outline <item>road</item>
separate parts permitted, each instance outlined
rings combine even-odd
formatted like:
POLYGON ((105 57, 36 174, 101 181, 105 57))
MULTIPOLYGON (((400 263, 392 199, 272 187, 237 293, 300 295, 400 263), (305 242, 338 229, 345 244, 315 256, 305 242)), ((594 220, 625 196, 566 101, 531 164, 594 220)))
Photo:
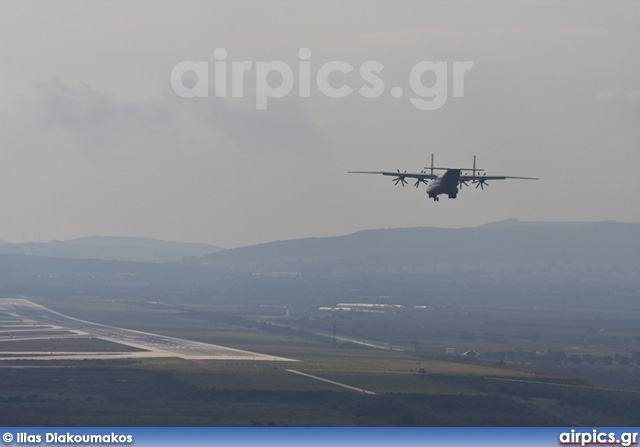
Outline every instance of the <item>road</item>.
POLYGON ((376 393, 372 391, 362 389, 338 382, 323 378, 313 375, 296 370, 286 369, 286 371, 292 373, 316 380, 331 384, 348 389, 370 395, 375 395, 376 393))
MULTIPOLYGON (((85 321, 68 316, 22 298, 0 298, 0 314, 8 314, 9 318, 0 319, 0 349, 1 359, 9 359, 9 352, 2 352, 2 344, 16 340, 49 338, 52 330, 69 331, 73 335, 57 335, 64 337, 94 337, 147 350, 146 352, 108 353, 62 353, 58 355, 34 357, 38 359, 86 358, 178 357, 188 359, 252 360, 257 361, 296 361, 289 359, 246 351, 205 343, 116 327, 85 321), (30 335, 20 336, 22 330, 30 335), (41 331, 43 335, 38 337, 37 331, 41 331), (7 334, 11 329, 11 335, 7 334)), ((24 355, 19 359, 26 359, 24 355)))

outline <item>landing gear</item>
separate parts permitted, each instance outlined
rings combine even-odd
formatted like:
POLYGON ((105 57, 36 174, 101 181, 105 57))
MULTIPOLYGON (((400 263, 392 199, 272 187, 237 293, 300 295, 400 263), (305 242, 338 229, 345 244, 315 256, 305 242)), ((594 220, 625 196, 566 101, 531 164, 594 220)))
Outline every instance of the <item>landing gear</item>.
POLYGON ((457 194, 450 194, 448 195, 449 199, 455 199, 457 196, 457 194))

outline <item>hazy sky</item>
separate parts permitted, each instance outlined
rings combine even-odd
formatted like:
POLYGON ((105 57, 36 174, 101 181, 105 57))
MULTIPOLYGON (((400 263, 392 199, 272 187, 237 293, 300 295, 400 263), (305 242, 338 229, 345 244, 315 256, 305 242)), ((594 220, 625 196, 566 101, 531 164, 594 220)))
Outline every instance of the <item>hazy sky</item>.
MULTIPOLYGON (((181 241, 199 241, 230 247, 290 238, 339 235, 370 228, 426 226, 466 227, 508 218, 533 221, 640 221, 640 54, 640 1, 352 1, 348 2, 258 1, 153 1, 0 3, 0 208, 0 239, 11 241, 67 239, 91 235, 142 236, 181 241), (439 166, 470 167, 474 153, 489 175, 539 176, 541 181, 494 181, 486 190, 463 190, 456 200, 429 201, 424 188, 396 187, 387 176, 347 175, 346 170, 421 170, 433 152, 439 166), (447 98, 441 109, 424 111, 414 106, 410 72, 423 61, 444 62, 448 73, 447 98), (266 110, 256 110, 257 62, 281 61, 291 67, 296 79, 290 94, 269 101, 266 110), (173 92, 170 73, 183 60, 209 63, 208 97, 184 98, 173 92), (235 60, 254 62, 246 74, 242 98, 215 97, 215 50, 226 49, 227 70, 235 60), (328 78, 332 87, 348 86, 354 89, 346 98, 328 98, 315 83, 318 69, 335 60, 355 67, 351 73, 334 72, 328 78), (359 74, 360 65, 373 60, 385 67, 377 75, 384 83, 384 93, 365 99, 357 89, 368 85, 359 74), (453 62, 474 62, 464 79, 464 97, 453 97, 453 62), (299 94, 302 47, 309 49, 310 94, 299 94), (394 98, 391 87, 401 87, 404 95, 394 98)), ((425 87, 442 81, 431 72, 418 78, 425 87)), ((276 88, 283 79, 274 72, 267 81, 276 88)), ((188 88, 196 78, 190 72, 181 79, 188 88)))

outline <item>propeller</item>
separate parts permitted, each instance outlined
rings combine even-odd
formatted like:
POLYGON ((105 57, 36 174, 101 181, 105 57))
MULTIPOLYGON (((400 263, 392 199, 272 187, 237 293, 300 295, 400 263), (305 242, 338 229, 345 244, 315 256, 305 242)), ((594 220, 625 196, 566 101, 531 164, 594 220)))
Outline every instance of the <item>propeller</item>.
POLYGON ((460 186, 460 189, 462 189, 462 186, 467 186, 467 187, 469 186, 466 180, 463 180, 459 182, 460 186))
MULTIPOLYGON (((484 186, 489 186, 486 179, 485 179, 481 177, 476 180, 473 181, 473 183, 476 183, 476 190, 479 186, 480 187, 482 191, 484 188, 484 186)), ((484 175, 486 176, 486 172, 484 175)))
POLYGON ((419 187, 420 183, 424 183, 426 185, 429 183, 424 179, 417 179, 417 180, 414 185, 416 188, 419 187))
POLYGON ((403 187, 409 183, 405 180, 405 176, 401 174, 406 174, 406 170, 405 169, 404 173, 400 173, 399 169, 397 170, 399 175, 399 176, 393 180, 396 186, 399 184, 397 183, 401 183, 403 187))
MULTIPOLYGON (((424 183, 426 185, 428 182, 423 178, 418 178, 414 185, 416 188, 421 184, 419 183, 424 183)), ((424 170, 421 170, 421 174, 423 174, 425 173, 424 170)))

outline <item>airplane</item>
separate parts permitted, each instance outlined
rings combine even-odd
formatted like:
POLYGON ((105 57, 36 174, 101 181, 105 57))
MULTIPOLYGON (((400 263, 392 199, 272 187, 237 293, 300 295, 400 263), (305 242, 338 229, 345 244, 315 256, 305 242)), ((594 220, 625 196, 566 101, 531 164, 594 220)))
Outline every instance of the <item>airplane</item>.
POLYGON ((473 157, 473 168, 469 169, 465 168, 448 168, 434 167, 434 155, 431 153, 431 166, 423 169, 430 169, 430 174, 423 170, 419 173, 414 173, 400 172, 399 168, 397 172, 379 171, 348 171, 348 173, 367 174, 378 174, 397 177, 392 180, 396 186, 401 183, 403 187, 409 183, 404 179, 409 178, 416 179, 414 186, 417 188, 423 182, 427 187, 426 191, 429 197, 435 201, 439 200, 438 196, 444 194, 448 195, 449 199, 455 199, 462 186, 469 186, 469 182, 476 185, 476 189, 479 187, 483 190, 485 186, 489 186, 487 182, 489 180, 520 179, 539 180, 538 178, 528 177, 502 176, 487 176, 485 172, 483 175, 477 174, 485 169, 476 168, 476 156, 473 157), (440 176, 434 174, 434 170, 444 170, 446 172, 440 176), (471 175, 464 173, 462 171, 471 171, 471 175))

